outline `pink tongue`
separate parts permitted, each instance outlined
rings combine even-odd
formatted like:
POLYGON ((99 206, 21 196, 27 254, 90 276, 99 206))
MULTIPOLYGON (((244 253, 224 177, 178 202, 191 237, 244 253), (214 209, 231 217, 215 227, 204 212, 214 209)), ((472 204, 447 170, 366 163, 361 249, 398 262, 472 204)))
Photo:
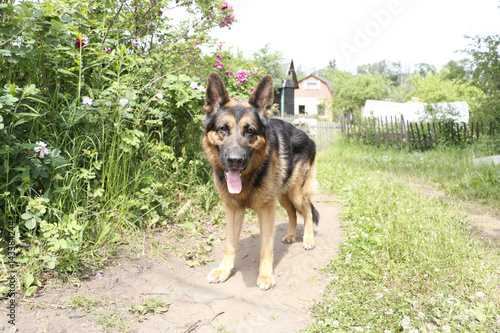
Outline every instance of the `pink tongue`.
POLYGON ((227 182, 228 192, 232 194, 237 194, 241 192, 242 188, 241 178, 240 175, 240 171, 235 169, 233 169, 227 171, 227 182))

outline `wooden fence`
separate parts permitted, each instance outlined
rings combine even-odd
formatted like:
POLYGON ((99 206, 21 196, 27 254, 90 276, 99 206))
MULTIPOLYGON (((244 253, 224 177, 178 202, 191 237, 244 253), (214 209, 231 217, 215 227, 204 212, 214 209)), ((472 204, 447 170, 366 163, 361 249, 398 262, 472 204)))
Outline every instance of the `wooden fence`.
POLYGON ((349 138, 353 138, 368 144, 372 144, 378 147, 391 147, 402 150, 406 148, 411 149, 431 149, 442 143, 458 144, 465 143, 471 143, 486 135, 492 136, 499 133, 493 121, 486 122, 480 121, 466 123, 448 122, 413 122, 405 121, 403 117, 396 117, 392 116, 382 117, 354 118, 339 116, 337 122, 317 120, 313 118, 297 117, 284 117, 280 119, 288 122, 305 131, 315 142, 319 149, 325 149, 334 143, 336 139, 342 135, 349 138))
POLYGON ((493 121, 487 122, 479 121, 466 123, 464 122, 439 122, 435 123, 413 122, 405 121, 403 117, 391 117, 350 118, 339 116, 338 121, 341 133, 350 138, 356 138, 367 143, 374 143, 377 147, 384 146, 390 146, 401 149, 407 147, 410 149, 431 149, 441 142, 462 143, 471 143, 476 140, 485 135, 495 136, 497 130, 493 121))

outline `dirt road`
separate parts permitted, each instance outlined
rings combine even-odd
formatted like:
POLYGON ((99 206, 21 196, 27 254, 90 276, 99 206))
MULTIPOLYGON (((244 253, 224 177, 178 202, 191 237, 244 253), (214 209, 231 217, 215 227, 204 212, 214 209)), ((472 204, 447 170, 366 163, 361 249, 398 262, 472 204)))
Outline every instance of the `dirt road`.
MULTIPOLYGON (((338 217, 339 207, 326 196, 317 196, 314 203, 321 216, 319 226, 315 228, 316 248, 308 252, 302 248, 301 237, 303 224, 300 217, 297 242, 291 245, 281 244, 280 239, 286 232, 287 224, 285 220, 277 220, 275 247, 274 245, 276 287, 268 291, 261 291, 256 285, 259 261, 259 231, 256 225, 245 223, 246 232, 242 234, 239 248, 240 252, 230 279, 223 284, 208 284, 207 273, 218 264, 223 252, 223 241, 214 246, 213 255, 217 260, 207 265, 195 268, 187 267, 183 259, 171 257, 166 261, 156 261, 143 257, 125 261, 107 270, 92 281, 82 281, 80 286, 61 288, 49 288, 29 305, 22 300, 17 307, 16 326, 20 332, 116 332, 121 331, 142 332, 297 332, 312 321, 308 314, 314 299, 321 299, 323 290, 329 282, 329 277, 319 269, 335 256, 341 239, 341 231, 338 217), (150 313, 141 318, 131 313, 128 309, 146 296, 154 297, 170 304, 168 311, 163 313, 150 313), (70 299, 82 294, 88 302, 81 307, 70 306, 70 299), (89 299, 101 301, 93 303, 89 299)), ((2 320, 1 330, 9 331, 12 327, 2 320)), ((5 308, 2 303, 2 313, 5 308)))

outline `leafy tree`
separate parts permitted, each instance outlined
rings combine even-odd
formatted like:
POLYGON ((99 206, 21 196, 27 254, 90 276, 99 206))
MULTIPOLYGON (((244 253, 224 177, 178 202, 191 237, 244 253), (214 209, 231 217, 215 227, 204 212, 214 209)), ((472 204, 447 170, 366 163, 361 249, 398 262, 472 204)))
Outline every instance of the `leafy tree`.
POLYGON ((392 82, 395 86, 399 86, 401 83, 402 67, 400 62, 391 62, 386 59, 379 62, 371 64, 362 65, 357 67, 357 73, 359 74, 374 73, 372 74, 378 73, 382 75, 386 75, 392 82))
POLYGON ((468 59, 461 59, 463 60, 456 61, 452 60, 447 63, 443 66, 443 70, 446 70, 444 78, 448 80, 459 80, 472 81, 472 62, 468 59))
POLYGON ((435 74, 436 72, 436 67, 433 65, 432 65, 425 63, 419 63, 415 65, 415 68, 414 73, 417 73, 424 77, 429 74, 435 74))
POLYGON ((340 71, 336 71, 332 81, 334 91, 334 95, 329 106, 333 116, 341 115, 348 112, 352 112, 359 117, 362 108, 365 104, 366 100, 370 99, 377 100, 382 100, 388 97, 391 89, 391 81, 384 75, 377 73, 365 73, 354 76, 348 72, 340 71))
POLYGON ((251 58, 260 69, 263 72, 271 75, 276 82, 280 82, 286 78, 286 75, 283 71, 280 65, 284 60, 282 52, 278 51, 271 53, 269 44, 266 45, 253 54, 251 58))
POLYGON ((336 60, 334 59, 330 59, 329 62, 328 66, 322 69, 317 70, 316 73, 316 74, 329 80, 330 81, 331 81, 334 75, 337 70, 336 60))
POLYGON ((470 115, 472 119, 481 120, 484 115, 482 106, 485 98, 485 94, 470 82, 453 80, 448 79, 450 73, 448 69, 444 69, 435 74, 429 74, 424 77, 419 73, 412 74, 408 80, 411 91, 406 95, 405 100, 407 101, 414 97, 419 98, 421 102, 428 103, 441 103, 461 101, 465 101, 469 104, 470 115))
POLYGON ((486 95, 486 99, 484 105, 483 114, 500 125, 500 39, 500 35, 493 35, 489 36, 485 36, 465 37, 471 40, 469 49, 463 51, 470 55, 472 59, 473 67, 472 76, 474 84, 482 90, 486 95))

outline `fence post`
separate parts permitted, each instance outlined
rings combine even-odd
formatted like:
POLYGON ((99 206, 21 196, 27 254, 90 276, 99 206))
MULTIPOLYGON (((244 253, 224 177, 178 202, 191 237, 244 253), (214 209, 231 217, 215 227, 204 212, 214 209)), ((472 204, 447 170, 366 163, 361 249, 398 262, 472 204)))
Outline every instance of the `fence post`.
POLYGON ((361 117, 359 117, 358 122, 358 128, 359 132, 358 139, 360 145, 361 143, 362 130, 361 123, 361 117))
POLYGON ((413 123, 410 122, 409 125, 410 131, 411 129, 412 138, 411 143, 416 142, 415 138, 415 134, 413 128, 413 123))
POLYGON ((438 139, 436 129, 435 122, 433 122, 433 128, 435 140, 435 144, 437 147, 438 143, 438 139))
POLYGON ((427 121, 428 137, 428 138, 431 150, 433 148, 432 137, 432 135, 430 127, 430 123, 428 122, 427 121))
POLYGON ((390 135, 389 129, 389 125, 387 116, 385 116, 386 123, 387 139, 387 146, 392 139, 390 135))
POLYGON ((464 128, 464 143, 467 144, 467 126, 465 122, 463 122, 464 128))
POLYGON ((377 133, 378 138, 377 139, 377 148, 381 147, 382 145, 382 138, 380 130, 380 117, 376 118, 375 126, 377 133))
MULTIPOLYGON (((396 129, 396 147, 399 147, 399 142, 398 125, 398 119, 395 115, 394 118, 394 126, 396 129)), ((392 129, 392 124, 391 127, 392 129)), ((392 119, 392 116, 391 117, 392 119)))
MULTIPOLYGON (((394 147, 394 139, 396 139, 396 147, 398 144, 397 139, 398 138, 394 136, 394 129, 393 118, 391 115, 391 136, 392 140, 391 141, 393 149, 394 147)), ((394 116, 394 121, 395 123, 396 119, 394 116)))
POLYGON ((411 144, 410 131, 410 127, 411 129, 409 121, 407 120, 405 126, 406 133, 407 135, 407 139, 408 149, 410 152, 411 148, 411 144))
MULTIPOLYGON (((400 142, 401 146, 401 150, 403 150, 403 141, 405 134, 405 126, 404 117, 405 116, 401 115, 401 144, 400 142)), ((406 130, 406 134, 407 136, 407 132, 406 130)), ((407 131, 407 128, 406 129, 407 131)), ((407 141, 408 143, 408 140, 407 141)))
POLYGON ((368 118, 364 118, 365 124, 365 140, 368 140, 368 118))
MULTIPOLYGON (((420 125, 422 133, 422 140, 420 138, 420 134, 418 135, 419 139, 419 143, 421 150, 423 150, 423 146, 422 142, 423 140, 424 144, 425 144, 426 137, 424 132, 424 128, 422 123, 420 123, 420 125)), ((416 125, 417 129, 417 134, 418 132, 418 122, 416 125)))

